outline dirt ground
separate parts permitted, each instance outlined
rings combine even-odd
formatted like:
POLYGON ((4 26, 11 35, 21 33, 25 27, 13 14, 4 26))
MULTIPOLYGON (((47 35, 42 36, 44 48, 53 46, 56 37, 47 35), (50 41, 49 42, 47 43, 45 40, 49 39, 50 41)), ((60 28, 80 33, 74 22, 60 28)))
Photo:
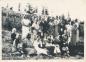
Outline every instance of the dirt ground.
MULTIPOLYGON (((10 43, 11 41, 11 32, 9 31, 2 31, 2 60, 23 60, 30 59, 34 59, 38 60, 39 59, 62 59, 60 55, 59 54, 54 56, 43 55, 39 54, 41 55, 37 55, 30 57, 24 57, 17 55, 12 55, 11 53, 12 49, 10 48, 12 48, 12 44, 10 43)), ((83 59, 83 57, 78 55, 77 56, 73 56, 62 58, 65 59, 83 59)))

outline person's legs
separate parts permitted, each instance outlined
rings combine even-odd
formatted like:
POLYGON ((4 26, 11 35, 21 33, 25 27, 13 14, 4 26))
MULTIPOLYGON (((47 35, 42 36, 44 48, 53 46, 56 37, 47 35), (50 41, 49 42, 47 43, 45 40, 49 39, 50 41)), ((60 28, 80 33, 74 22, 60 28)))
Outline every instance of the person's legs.
POLYGON ((60 46, 61 58, 63 55, 62 46, 60 46))

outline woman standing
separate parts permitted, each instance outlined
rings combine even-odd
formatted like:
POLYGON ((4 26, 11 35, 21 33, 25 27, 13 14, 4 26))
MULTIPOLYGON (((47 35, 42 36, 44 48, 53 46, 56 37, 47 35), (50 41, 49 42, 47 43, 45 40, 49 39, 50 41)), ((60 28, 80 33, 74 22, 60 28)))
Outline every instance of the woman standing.
POLYGON ((31 22, 28 18, 28 16, 25 16, 22 20, 22 37, 23 39, 26 38, 27 34, 30 33, 30 26, 31 22))
POLYGON ((55 37, 58 36, 59 32, 58 34, 58 26, 59 22, 58 18, 54 20, 55 30, 54 29, 55 33, 55 37))

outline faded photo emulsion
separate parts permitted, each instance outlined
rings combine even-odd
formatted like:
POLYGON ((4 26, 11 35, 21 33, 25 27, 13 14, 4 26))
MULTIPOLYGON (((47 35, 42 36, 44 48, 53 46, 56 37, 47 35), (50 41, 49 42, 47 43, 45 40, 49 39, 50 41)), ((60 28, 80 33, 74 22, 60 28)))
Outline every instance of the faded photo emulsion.
POLYGON ((36 0, 38 1, 32 0, 18 0, 20 1, 14 0, 7 0, 9 1, 4 0, 2 1, 3 3, 1 8, 2 22, 2 42, 2 60, 37 60, 44 59, 42 60, 49 59, 84 59, 84 23, 85 19, 83 18, 86 17, 82 14, 84 14, 84 8, 82 3, 83 2, 78 2, 81 1, 82 0, 71 0, 73 1, 67 0, 36 0), (77 2, 75 1, 79 1, 77 2), (77 3, 74 3, 75 2, 77 3))

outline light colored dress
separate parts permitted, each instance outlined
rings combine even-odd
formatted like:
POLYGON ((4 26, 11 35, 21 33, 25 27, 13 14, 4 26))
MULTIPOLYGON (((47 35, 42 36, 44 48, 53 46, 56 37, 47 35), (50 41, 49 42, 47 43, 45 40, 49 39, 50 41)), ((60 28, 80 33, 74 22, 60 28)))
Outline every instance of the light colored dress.
POLYGON ((30 25, 31 21, 27 19, 23 19, 22 22, 22 38, 26 38, 27 34, 30 33, 30 28, 29 23, 30 25))
POLYGON ((73 27, 70 25, 66 25, 68 36, 68 43, 71 42, 72 30, 73 27))
POLYGON ((72 32, 71 41, 72 45, 76 45, 76 36, 77 38, 76 34, 76 30, 73 24, 72 32))
POLYGON ((80 41, 79 40, 79 28, 78 30, 79 26, 79 23, 78 22, 74 24, 77 26, 76 29, 76 42, 80 41))

